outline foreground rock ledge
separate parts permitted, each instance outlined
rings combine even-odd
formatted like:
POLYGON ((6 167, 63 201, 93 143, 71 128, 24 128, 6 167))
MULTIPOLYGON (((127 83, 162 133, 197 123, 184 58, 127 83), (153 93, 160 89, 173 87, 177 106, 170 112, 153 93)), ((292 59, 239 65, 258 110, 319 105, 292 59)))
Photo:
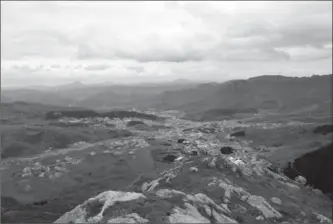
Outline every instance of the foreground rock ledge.
POLYGON ((228 216, 229 210, 217 204, 211 199, 204 194, 199 193, 194 195, 186 194, 180 191, 165 189, 161 189, 155 192, 145 195, 141 193, 130 192, 110 191, 104 192, 86 201, 72 210, 66 213, 54 222, 57 223, 145 223, 149 222, 164 223, 209 223, 213 222, 220 223, 237 223, 237 221, 228 216))

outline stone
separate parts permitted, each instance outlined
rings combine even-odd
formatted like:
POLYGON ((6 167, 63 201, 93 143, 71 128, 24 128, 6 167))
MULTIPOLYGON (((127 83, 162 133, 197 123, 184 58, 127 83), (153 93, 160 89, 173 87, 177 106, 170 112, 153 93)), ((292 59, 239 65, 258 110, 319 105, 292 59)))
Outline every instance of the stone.
POLYGON ((245 214, 247 211, 247 209, 243 206, 239 204, 236 204, 234 209, 232 210, 235 212, 242 213, 240 214, 245 214))
POLYGON ((295 190, 299 190, 300 188, 300 187, 294 184, 286 182, 285 185, 289 187, 289 189, 295 190))
POLYGON ((317 220, 321 223, 325 223, 332 224, 332 220, 328 218, 321 214, 314 212, 313 214, 316 216, 317 220))
POLYGON ((322 195, 323 194, 321 190, 314 188, 313 190, 312 188, 312 192, 317 195, 322 195))
POLYGON ((296 182, 302 185, 306 185, 306 181, 307 182, 305 177, 301 176, 297 176, 295 179, 296 182))
POLYGON ((258 216, 257 215, 256 220, 264 220, 264 217, 262 216, 258 216))
POLYGON ((247 195, 243 195, 243 197, 242 195, 240 199, 243 201, 247 201, 248 197, 247 195))
POLYGON ((131 192, 111 191, 107 191, 85 201, 83 204, 79 205, 72 210, 64 214, 53 223, 57 223, 98 223, 102 220, 103 216, 103 212, 108 208, 113 206, 117 202, 123 202, 130 201, 142 198, 147 198, 143 194, 139 193, 131 192), (101 207, 97 214, 90 217, 87 211, 93 203, 101 204, 101 207))
POLYGON ((183 143, 187 140, 182 138, 180 140, 179 138, 177 142, 179 143, 183 143))
POLYGON ((161 189, 157 191, 156 190, 156 195, 160 197, 161 198, 170 198, 176 196, 185 196, 186 194, 180 191, 174 190, 165 189, 161 189))
POLYGON ((116 218, 110 219, 106 222, 109 223, 147 223, 150 221, 141 217, 136 213, 132 213, 130 214, 124 215, 116 218))
POLYGON ((198 155, 198 151, 194 150, 193 149, 190 153, 191 155, 196 156, 198 155))
POLYGON ((208 164, 209 158, 210 157, 205 157, 207 158, 202 159, 202 161, 204 164, 208 164))
POLYGON ((144 192, 148 191, 146 192, 153 191, 159 184, 159 180, 161 179, 158 179, 154 180, 149 183, 146 182, 142 184, 141 190, 144 192))
POLYGON ((171 223, 211 223, 210 220, 209 220, 201 214, 200 213, 194 206, 188 203, 185 203, 184 208, 175 207, 172 212, 172 214, 168 217, 169 219, 168 221, 171 223))
POLYGON ((271 200, 272 202, 276 204, 281 205, 282 203, 281 199, 280 199, 276 197, 272 197, 271 200))
POLYGON ((45 173, 43 172, 39 174, 38 177, 43 178, 45 175, 45 173))
POLYGON ((208 163, 208 167, 211 168, 216 168, 216 160, 217 160, 215 156, 211 161, 211 162, 208 163))
POLYGON ((282 216, 279 212, 272 207, 262 196, 251 195, 247 200, 247 203, 261 211, 262 215, 266 218, 281 218, 282 216))
POLYGON ((198 168, 196 167, 190 167, 190 171, 193 172, 198 172, 198 168))
POLYGON ((175 159, 176 162, 183 161, 184 159, 185 158, 181 156, 175 159))

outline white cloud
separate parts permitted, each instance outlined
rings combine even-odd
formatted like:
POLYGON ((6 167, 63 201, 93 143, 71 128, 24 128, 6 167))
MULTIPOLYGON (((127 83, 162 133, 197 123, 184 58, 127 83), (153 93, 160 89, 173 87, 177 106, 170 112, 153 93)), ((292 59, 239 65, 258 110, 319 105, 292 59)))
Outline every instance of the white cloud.
POLYGON ((53 81, 58 79, 64 81, 76 79, 89 81, 96 72, 101 80, 116 82, 120 78, 150 80, 157 77, 205 79, 213 79, 218 80, 259 75, 266 73, 288 75, 310 75, 310 73, 327 73, 332 71, 332 1, 306 2, 240 2, 234 1, 206 2, 66 2, 3 2, 1 9, 1 55, 3 80, 13 82, 25 82, 16 77, 24 77, 34 83, 48 80, 53 81), (32 70, 23 67, 14 71, 13 65, 28 64, 32 70))

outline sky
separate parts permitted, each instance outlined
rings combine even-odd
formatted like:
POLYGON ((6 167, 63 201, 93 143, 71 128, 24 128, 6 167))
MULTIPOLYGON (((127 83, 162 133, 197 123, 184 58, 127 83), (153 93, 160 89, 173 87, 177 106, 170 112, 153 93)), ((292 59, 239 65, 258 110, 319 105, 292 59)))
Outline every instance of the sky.
POLYGON ((83 2, 75 1, 19 2, 7 1, 1 3, 1 86, 52 85, 80 81, 84 83, 114 82, 125 83, 165 81, 179 79, 187 79, 195 81, 224 81, 232 79, 242 79, 262 75, 309 76, 315 74, 332 74, 332 1, 292 1, 284 2, 262 1, 211 1, 193 2, 187 1, 125 2, 89 1, 83 2))

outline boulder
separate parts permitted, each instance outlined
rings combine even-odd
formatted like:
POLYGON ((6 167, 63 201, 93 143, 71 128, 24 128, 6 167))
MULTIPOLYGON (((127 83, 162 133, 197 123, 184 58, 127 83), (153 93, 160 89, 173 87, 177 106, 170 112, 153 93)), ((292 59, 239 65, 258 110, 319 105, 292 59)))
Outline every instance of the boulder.
POLYGON ((136 213, 130 213, 132 214, 127 214, 116 218, 110 219, 109 218, 108 223, 149 223, 149 220, 145 219, 141 217, 136 213))
POLYGON ((186 142, 186 139, 181 138, 180 140, 179 138, 177 142, 179 143, 183 143, 186 142))
POLYGON ((196 167, 191 167, 190 170, 192 172, 198 172, 198 168, 196 167))
POLYGON ((247 200, 248 203, 252 206, 258 209, 262 214, 265 218, 281 218, 282 216, 279 212, 272 207, 262 196, 251 195, 247 200))
POLYGON ((198 151, 194 150, 193 149, 190 153, 191 155, 196 156, 198 155, 198 151))
POLYGON ((296 182, 300 184, 305 185, 306 183, 306 179, 302 176, 297 176, 295 179, 296 182))
POLYGON ((212 168, 216 168, 216 164, 217 158, 215 157, 208 163, 208 167, 214 169, 212 168))
POLYGON ((281 199, 276 197, 272 197, 271 200, 272 202, 276 204, 281 205, 282 203, 281 199))
POLYGON ((225 147, 221 147, 220 150, 221 153, 226 155, 231 154, 235 151, 232 147, 228 146, 223 146, 225 147))

